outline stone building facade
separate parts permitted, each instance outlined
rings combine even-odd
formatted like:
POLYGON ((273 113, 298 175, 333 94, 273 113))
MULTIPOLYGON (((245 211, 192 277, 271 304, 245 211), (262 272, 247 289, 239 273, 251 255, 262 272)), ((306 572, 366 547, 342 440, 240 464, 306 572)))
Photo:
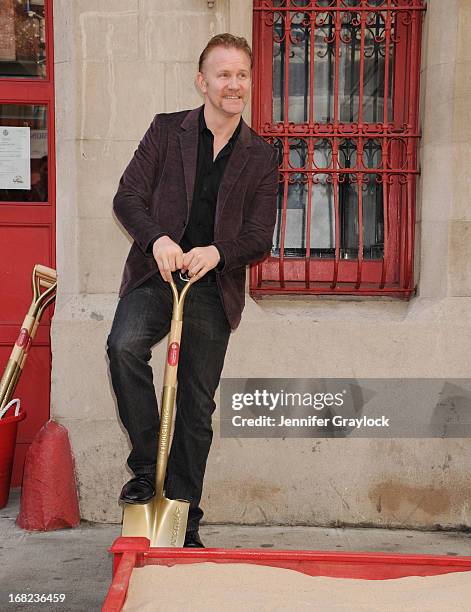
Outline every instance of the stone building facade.
MULTIPOLYGON (((121 516, 116 497, 126 477, 127 438, 117 421, 117 411, 109 380, 105 345, 115 308, 123 264, 130 242, 112 214, 112 200, 120 175, 155 114, 198 106, 202 102, 193 84, 198 54, 212 35, 226 30, 252 39, 252 2, 248 0, 177 0, 55 0, 54 5, 57 161, 57 266, 61 281, 52 328, 52 417, 68 428, 75 456, 82 516, 91 521, 118 522, 121 516)), ((420 173, 416 222, 416 267, 417 295, 408 302, 387 298, 271 297, 255 302, 248 295, 242 324, 231 339, 223 377, 470 378, 471 329, 471 209, 470 202, 471 131, 466 109, 471 90, 471 53, 467 38, 471 30, 471 0, 428 0, 422 40, 420 173)), ((206 521, 254 524, 365 525, 427 528, 471 526, 471 441, 465 439, 219 439, 219 411, 214 420, 215 435, 208 465, 203 502, 206 521)), ((161 384, 165 346, 157 346, 153 358, 157 389, 161 384)))

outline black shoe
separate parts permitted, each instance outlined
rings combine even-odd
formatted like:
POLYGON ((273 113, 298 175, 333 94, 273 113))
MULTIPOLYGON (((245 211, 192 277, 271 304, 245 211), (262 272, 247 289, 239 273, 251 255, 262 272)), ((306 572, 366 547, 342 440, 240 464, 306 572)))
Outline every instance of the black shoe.
POLYGON ((205 547, 200 538, 198 530, 194 531, 188 531, 185 536, 184 547, 189 548, 205 548, 205 547))
POLYGON ((131 504, 136 504, 145 503, 152 499, 155 494, 155 477, 151 475, 140 475, 133 478, 123 486, 120 496, 119 501, 131 504))

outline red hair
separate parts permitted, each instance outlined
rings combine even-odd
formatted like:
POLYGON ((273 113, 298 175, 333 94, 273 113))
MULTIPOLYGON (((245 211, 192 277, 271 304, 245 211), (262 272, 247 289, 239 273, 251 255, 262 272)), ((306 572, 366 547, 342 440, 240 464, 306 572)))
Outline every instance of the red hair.
POLYGON ((225 33, 216 35, 210 39, 200 56, 198 64, 198 70, 201 72, 205 60, 210 51, 215 47, 234 48, 243 51, 249 57, 251 69, 253 66, 253 56, 252 51, 246 39, 242 37, 235 36, 229 33, 225 33))

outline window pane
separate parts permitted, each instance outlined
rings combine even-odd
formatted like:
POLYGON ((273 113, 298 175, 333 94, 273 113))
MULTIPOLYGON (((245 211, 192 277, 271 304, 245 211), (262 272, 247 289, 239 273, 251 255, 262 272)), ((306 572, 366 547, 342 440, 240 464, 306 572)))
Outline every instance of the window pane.
POLYGON ((317 257, 333 257, 335 253, 335 211, 333 185, 331 180, 327 174, 318 174, 313 177, 312 192, 311 240, 311 248, 310 255, 317 257))
MULTIPOLYGON (((273 11, 273 122, 288 121, 292 124, 305 125, 307 121, 319 126, 333 121, 336 115, 341 124, 352 125, 359 121, 360 104, 363 124, 392 121, 395 16, 389 16, 389 41, 386 36, 387 14, 379 10, 366 12, 362 31, 361 14, 354 11, 331 12, 298 10, 311 5, 303 0, 292 0, 292 11, 273 11), (335 95, 335 76, 338 72, 337 99, 335 95), (336 35, 336 19, 340 34, 336 35), (315 46, 311 54, 310 43, 315 46)), ((355 170, 381 168, 381 143, 376 140, 364 140, 362 160, 357 159, 358 136, 340 140, 337 159, 338 177, 335 187, 329 175, 308 175, 304 181, 291 172, 286 197, 285 227, 281 225, 284 187, 280 185, 279 210, 274 253, 278 253, 285 231, 285 256, 305 256, 308 236, 311 257, 334 257, 337 231, 340 259, 357 258, 361 239, 364 259, 380 259, 384 256, 383 197, 382 183, 375 174, 360 174, 361 194, 355 170), (338 200, 338 229, 335 224, 334 189, 338 200), (310 228, 307 227, 309 201, 307 197, 309 190, 311 194, 310 228), (358 228, 362 206, 362 228, 358 228)), ((289 167, 294 170, 315 170, 332 167, 332 141, 328 138, 314 139, 311 158, 307 159, 310 137, 289 138, 289 167)), ((345 6, 360 6, 359 0, 345 0, 345 6)), ((369 6, 381 6, 381 0, 372 0, 369 6)))
POLYGON ((289 115, 289 120, 297 123, 301 123, 308 120, 309 98, 309 35, 310 31, 309 24, 309 16, 299 12, 292 15, 290 40, 288 93, 289 99, 288 103, 289 115))
POLYGON ((284 27, 285 21, 281 14, 277 13, 274 15, 273 38, 273 122, 284 121, 285 107, 284 85, 285 47, 284 41, 285 35, 284 27))
POLYGON ((282 226, 284 191, 284 185, 280 184, 278 196, 278 209, 277 220, 274 233, 274 239, 273 254, 279 256, 281 247, 281 237, 284 233, 284 255, 287 257, 294 256, 305 256, 306 248, 306 232, 307 176, 303 173, 291 173, 288 180, 285 222, 284 232, 282 226))
POLYGON ((314 120, 323 123, 329 122, 333 120, 334 82, 335 68, 334 18, 332 14, 319 13, 317 17, 314 39, 314 120))
POLYGON ((0 77, 15 78, 19 77, 34 78, 45 78, 46 61, 45 52, 45 40, 46 32, 45 21, 44 0, 1 0, 0 5, 0 77))
MULTIPOLYGON (((363 255, 365 259, 381 259, 384 255, 384 222, 383 185, 381 175, 369 173, 364 175, 362 189, 363 238, 363 255)), ((369 139, 364 146, 363 155, 363 163, 366 168, 372 169, 381 167, 382 163, 382 159, 381 144, 379 140, 373 139, 369 139)))
POLYGON ((10 201, 19 202, 46 202, 48 198, 48 149, 47 126, 47 107, 43 105, 17 105, 5 104, 0 106, 0 202, 10 201), (15 134, 11 127, 20 128, 29 128, 30 187, 26 187, 21 175, 21 164, 22 152, 18 143, 23 133, 15 134))

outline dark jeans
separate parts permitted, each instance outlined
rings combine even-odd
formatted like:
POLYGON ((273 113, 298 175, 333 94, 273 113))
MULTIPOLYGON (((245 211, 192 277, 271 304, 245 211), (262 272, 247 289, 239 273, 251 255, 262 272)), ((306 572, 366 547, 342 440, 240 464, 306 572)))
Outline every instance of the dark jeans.
MULTIPOLYGON (((175 428, 168 462, 165 495, 171 499, 185 499, 191 502, 187 530, 197 530, 203 513, 199 507, 207 458, 212 440, 212 415, 215 409, 214 395, 219 383, 230 333, 230 328, 220 300, 216 283, 204 277, 190 288, 185 300, 179 362, 175 428)), ((151 348, 168 334, 172 315, 173 300, 170 287, 158 273, 119 300, 108 342, 108 352, 112 382, 118 405, 120 418, 128 433, 132 447, 127 463, 135 474, 155 474, 155 469, 159 423, 159 415, 152 370, 149 364, 151 348)), ((174 275, 179 291, 184 284, 174 275)))

